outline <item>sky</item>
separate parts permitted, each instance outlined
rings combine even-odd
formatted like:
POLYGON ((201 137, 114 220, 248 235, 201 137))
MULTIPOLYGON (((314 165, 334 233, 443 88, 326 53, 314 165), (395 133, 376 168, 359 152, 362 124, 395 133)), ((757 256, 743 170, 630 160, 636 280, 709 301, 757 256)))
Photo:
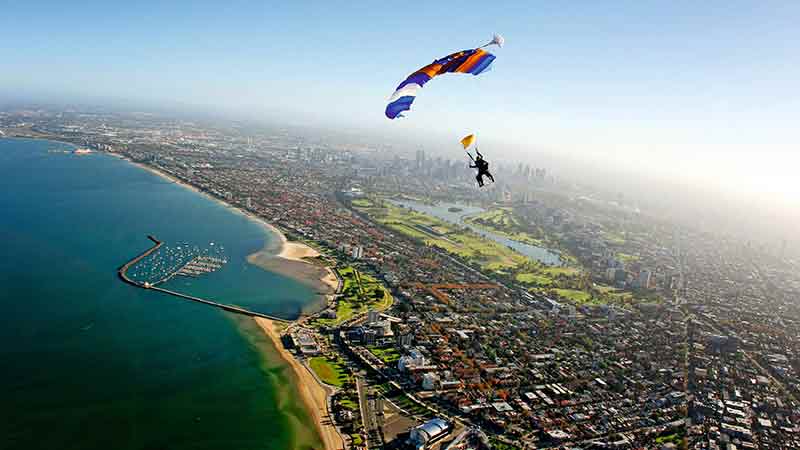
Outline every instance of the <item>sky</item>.
POLYGON ((800 208, 799 150, 800 80, 800 1, 661 1, 479 2, 292 2, 202 1, 33 1, 3 2, 0 17, 0 95, 112 99, 198 108, 273 120, 288 119, 436 142, 446 148, 467 133, 478 132, 479 141, 522 159, 542 154, 656 178, 704 185, 759 201, 800 208), (426 84, 406 119, 390 121, 383 116, 386 100, 404 76, 438 57, 487 42, 496 31, 506 37, 506 47, 492 49, 497 57, 492 71, 478 77, 449 75, 426 84))

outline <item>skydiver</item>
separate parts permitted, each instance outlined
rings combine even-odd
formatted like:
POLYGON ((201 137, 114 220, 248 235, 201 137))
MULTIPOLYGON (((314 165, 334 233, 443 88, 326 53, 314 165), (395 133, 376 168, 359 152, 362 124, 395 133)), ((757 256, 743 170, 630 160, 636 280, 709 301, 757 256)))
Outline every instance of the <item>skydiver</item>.
POLYGON ((475 150, 477 155, 475 159, 473 159, 474 164, 472 164, 468 167, 473 168, 477 168, 478 172, 476 177, 479 187, 484 187, 483 176, 485 175, 494 183, 495 181, 492 175, 488 172, 489 163, 485 160, 477 148, 475 150))

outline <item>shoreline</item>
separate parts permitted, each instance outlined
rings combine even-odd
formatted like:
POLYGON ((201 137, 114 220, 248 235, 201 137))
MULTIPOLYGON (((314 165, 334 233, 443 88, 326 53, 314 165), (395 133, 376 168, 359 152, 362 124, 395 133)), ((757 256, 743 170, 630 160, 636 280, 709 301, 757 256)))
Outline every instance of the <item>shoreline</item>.
MULTIPOLYGON (((279 229, 262 218, 223 201, 171 175, 150 166, 133 161, 123 155, 104 152, 134 165, 155 175, 205 196, 230 210, 243 215, 258 224, 278 238, 278 246, 272 239, 266 238, 264 247, 246 258, 248 262, 263 269, 281 274, 308 284, 321 284, 330 291, 321 296, 321 301, 313 303, 313 307, 319 310, 324 309, 339 287, 339 280, 330 267, 324 267, 325 275, 312 279, 299 268, 323 269, 303 259, 309 257, 316 257, 320 254, 309 246, 300 242, 290 242, 279 229)), ((308 368, 284 348, 273 320, 257 317, 251 318, 274 346, 278 356, 294 374, 295 386, 308 414, 316 425, 317 432, 326 450, 338 450, 346 448, 345 441, 333 424, 332 419, 327 418, 328 401, 333 392, 331 388, 323 385, 310 373, 308 368)), ((297 323, 303 316, 302 314, 288 323, 297 323)))
POLYGON ((254 318, 255 322, 272 342, 279 356, 293 372, 297 380, 296 385, 299 395, 317 426, 317 430, 326 450, 338 450, 346 448, 344 439, 334 425, 328 409, 328 401, 333 392, 331 388, 320 383, 305 365, 292 355, 282 344, 279 333, 275 328, 275 321, 263 318, 254 318))
MULTIPOLYGON (((115 152, 100 151, 96 152, 120 159, 161 178, 197 193, 201 194, 229 210, 242 215, 260 225, 266 231, 279 238, 275 240, 265 235, 265 247, 247 257, 248 262, 262 268, 294 279, 300 282, 312 285, 327 293, 317 293, 321 298, 321 302, 315 302, 314 307, 321 309, 325 308, 329 300, 338 288, 339 280, 330 268, 314 264, 304 259, 319 256, 317 251, 302 242, 290 242, 279 229, 262 218, 213 196, 174 176, 146 164, 134 161, 124 155, 115 152)), ((345 448, 345 442, 328 415, 328 401, 333 389, 319 382, 305 365, 284 348, 280 339, 280 333, 275 328, 275 322, 268 318, 251 318, 264 335, 273 345, 279 359, 291 369, 293 384, 305 407, 305 412, 316 426, 316 431, 326 450, 339 450, 345 448)), ((75 144, 46 137, 14 137, 4 136, 1 138, 12 138, 45 140, 76 147, 75 144)), ((290 325, 298 322, 305 316, 305 312, 293 320, 288 321, 290 325)), ((267 358, 267 354, 262 353, 262 357, 267 358)))
MULTIPOLYGON (((171 182, 205 196, 218 204, 246 217, 266 229, 271 235, 278 237, 278 246, 267 239, 263 248, 247 256, 248 262, 265 270, 283 275, 305 284, 315 287, 319 291, 328 290, 323 295, 322 301, 315 302, 313 309, 322 310, 327 306, 329 296, 335 293, 338 288, 338 279, 329 266, 324 268, 326 274, 321 274, 317 277, 311 277, 308 270, 302 270, 302 266, 283 263, 289 261, 317 268, 319 267, 304 260, 304 258, 313 258, 320 255, 317 251, 304 243, 295 241, 289 241, 284 233, 278 228, 261 217, 230 204, 201 190, 194 186, 172 175, 145 164, 133 161, 123 155, 116 153, 101 152, 124 160, 129 163, 171 182), (284 264, 271 263, 270 259, 279 261, 284 264)), ((308 313, 308 309, 303 312, 308 313)))

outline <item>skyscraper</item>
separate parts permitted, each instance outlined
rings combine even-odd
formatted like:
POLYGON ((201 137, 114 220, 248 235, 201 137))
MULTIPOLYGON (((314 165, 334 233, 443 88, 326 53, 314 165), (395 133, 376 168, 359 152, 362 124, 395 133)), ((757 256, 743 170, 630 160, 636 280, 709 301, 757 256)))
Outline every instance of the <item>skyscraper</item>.
POLYGON ((648 289, 650 285, 651 277, 651 273, 650 271, 646 269, 642 269, 639 274, 638 282, 638 286, 639 288, 648 289))
POLYGON ((373 324, 377 322, 379 318, 379 312, 376 310, 369 310, 368 313, 368 324, 373 324))

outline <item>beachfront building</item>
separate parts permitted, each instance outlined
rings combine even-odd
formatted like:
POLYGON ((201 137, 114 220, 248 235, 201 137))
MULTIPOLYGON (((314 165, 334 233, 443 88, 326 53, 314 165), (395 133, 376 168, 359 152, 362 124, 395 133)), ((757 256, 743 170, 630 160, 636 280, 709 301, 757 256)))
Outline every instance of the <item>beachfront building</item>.
POLYGON ((295 337, 295 341, 301 352, 305 356, 312 356, 320 354, 320 349, 313 337, 309 333, 305 332, 299 332, 295 337))
POLYGON ((451 428, 449 423, 443 419, 439 418, 434 418, 417 427, 413 428, 410 433, 410 436, 407 442, 418 450, 429 448, 433 444, 446 436, 451 428))

